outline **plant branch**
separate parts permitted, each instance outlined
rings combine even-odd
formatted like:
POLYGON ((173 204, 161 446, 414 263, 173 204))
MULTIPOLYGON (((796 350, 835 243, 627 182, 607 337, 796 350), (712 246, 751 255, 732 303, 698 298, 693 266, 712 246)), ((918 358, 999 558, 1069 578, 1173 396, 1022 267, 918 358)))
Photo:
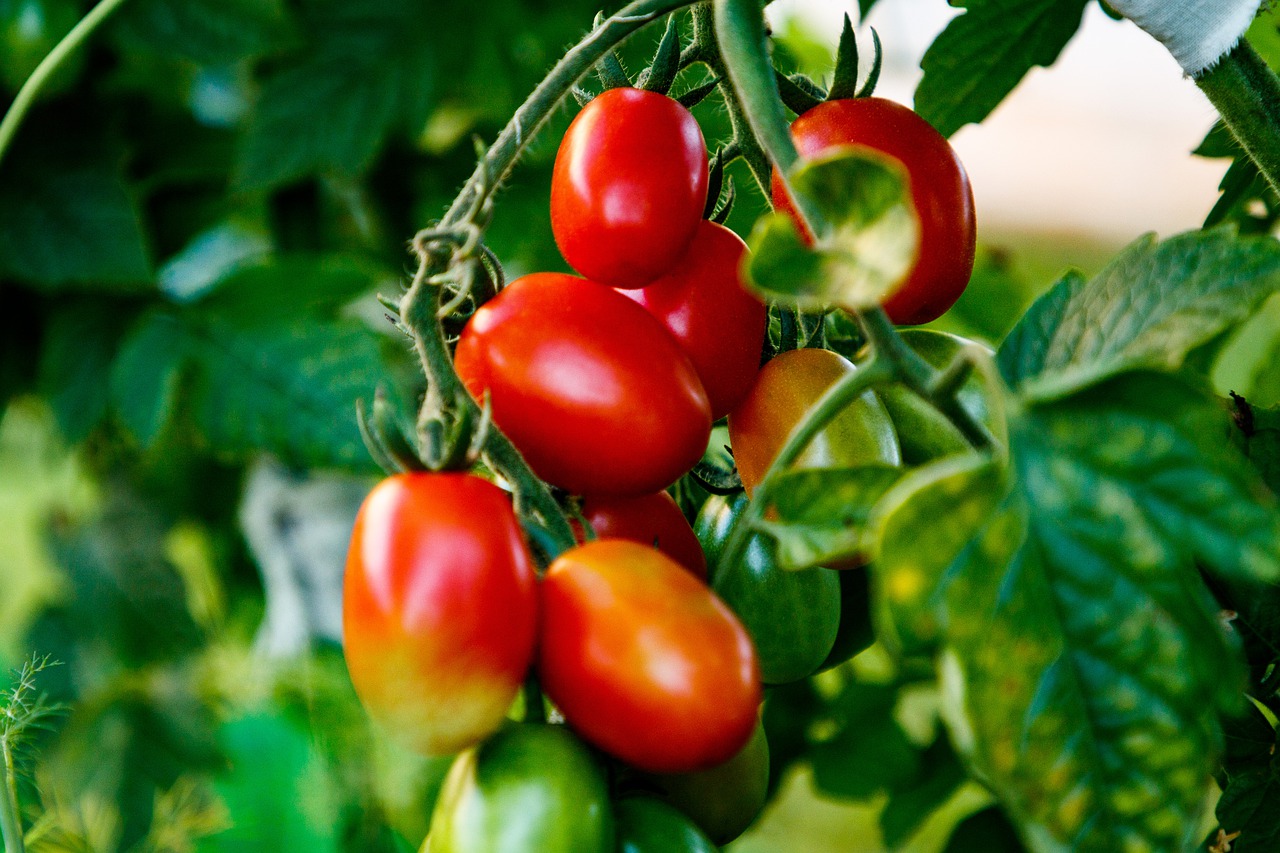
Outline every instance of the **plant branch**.
POLYGON ((1211 68, 1196 77, 1195 81, 1221 115, 1225 124, 1274 189, 1280 192, 1280 80, 1245 39, 1241 39, 1238 45, 1211 68))
POLYGON ((0 794, 0 835, 3 839, 5 853, 24 853, 25 849, 20 813, 18 807, 16 780, 16 770, 12 748, 8 737, 0 737, 0 751, 3 761, 4 789, 0 794))
POLYGON ((63 64, 114 11, 128 0, 102 0, 86 16, 79 21, 40 63, 20 89, 0 124, 0 161, 2 161, 27 113, 44 85, 63 64))

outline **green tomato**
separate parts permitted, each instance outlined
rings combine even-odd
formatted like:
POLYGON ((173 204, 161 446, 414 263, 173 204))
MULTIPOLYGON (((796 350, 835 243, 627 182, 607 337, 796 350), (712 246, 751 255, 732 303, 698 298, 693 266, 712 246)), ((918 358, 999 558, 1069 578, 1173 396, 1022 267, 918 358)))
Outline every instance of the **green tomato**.
POLYGON ((655 775, 650 780, 674 806, 695 822, 715 844, 726 844, 740 836, 758 817, 767 799, 769 776, 769 748, 763 725, 758 724, 752 738, 738 754, 723 764, 703 771, 681 774, 655 775))
POLYGON ((742 620, 755 643, 764 683, 779 684, 799 680, 817 671, 833 647, 840 623, 840 582, 836 572, 825 568, 812 568, 799 571, 786 571, 777 564, 772 541, 758 535, 751 537, 743 558, 732 566, 719 566, 721 552, 736 517, 747 507, 748 497, 741 493, 731 498, 713 495, 701 510, 694 528, 712 566, 711 587, 742 620))
POLYGON ((609 805, 607 784, 599 767, 584 745, 564 727, 548 725, 512 725, 458 756, 449 772, 436 805, 423 853, 612 853, 614 840, 613 816, 609 805))
POLYGON ((821 668, 825 670, 845 662, 871 646, 875 640, 870 611, 870 580, 868 570, 864 567, 844 569, 839 572, 841 611, 839 627, 833 646, 821 668))
POLYGON ((615 804, 617 827, 617 853, 716 853, 717 847, 684 815, 673 807, 654 798, 637 796, 624 799, 615 804))
MULTIPOLYGON (((967 450, 971 447, 960 431, 935 409, 906 388, 895 385, 879 389, 879 395, 896 428, 904 463, 916 466, 940 457, 967 450)), ((926 361, 937 369, 949 364, 960 350, 973 342, 953 334, 924 329, 898 330, 904 340, 926 361)), ((973 374, 961 387, 959 398, 961 405, 977 419, 994 429, 981 378, 973 374)))

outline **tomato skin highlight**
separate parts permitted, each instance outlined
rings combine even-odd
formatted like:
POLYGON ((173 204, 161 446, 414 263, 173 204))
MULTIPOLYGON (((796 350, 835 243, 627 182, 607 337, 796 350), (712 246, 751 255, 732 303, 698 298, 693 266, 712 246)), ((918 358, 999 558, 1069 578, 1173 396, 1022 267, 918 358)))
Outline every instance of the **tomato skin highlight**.
POLYGON ((388 477, 372 490, 358 513, 347 558, 343 602, 344 653, 354 686, 369 714, 394 735, 426 755, 449 754, 479 741, 500 727, 533 658, 537 629, 538 599, 534 567, 506 493, 487 481, 465 474, 408 473, 388 477))
POLYGON ((564 726, 540 725, 513 725, 459 756, 450 769, 432 817, 431 832, 423 850, 434 853, 614 853, 614 821, 605 778, 591 754, 564 726))
POLYGON ((489 392, 494 422, 503 430, 539 477, 570 492, 584 495, 637 496, 660 491, 700 460, 711 432, 710 404, 693 367, 672 337, 646 311, 607 287, 565 274, 541 273, 519 278, 478 310, 465 326, 456 350, 455 367, 468 390, 478 401, 489 392))
POLYGON ((746 289, 740 271, 748 252, 746 244, 734 232, 717 223, 703 221, 687 250, 669 271, 641 289, 618 291, 640 304, 661 322, 682 347, 696 369, 710 400, 712 419, 718 419, 732 410, 746 395, 760 367, 761 354, 768 323, 767 307, 746 289))
POLYGON ((735 755, 752 735, 762 694, 757 659, 749 635, 732 611, 690 573, 653 548, 624 540, 599 540, 568 550, 552 563, 541 582, 544 626, 537 658, 543 689, 582 738, 639 769, 655 772, 686 772, 716 766, 735 755))
POLYGON ((631 88, 616 88, 601 93, 582 109, 566 131, 555 160, 550 198, 550 218, 555 241, 570 266, 589 279, 615 287, 641 287, 667 270, 686 249, 701 219, 709 184, 705 139, 689 110, 665 95, 631 88))
MULTIPOLYGON (((912 199, 920 225, 919 257, 909 276, 882 304, 893 323, 911 325, 929 322, 945 313, 963 293, 973 271, 976 242, 976 224, 972 191, 966 171, 948 141, 913 110, 890 100, 873 97, 827 101, 805 112, 792 123, 791 132, 801 157, 810 158, 842 146, 870 148, 900 161, 909 175, 912 199)), ((795 210, 777 172, 772 177, 772 195, 775 208, 796 218, 795 210)), ((806 241, 812 237, 802 228, 806 241)))
POLYGON ((617 853, 717 853, 718 849, 689 818, 671 805, 649 796, 629 796, 615 803, 618 842, 617 853))
POLYGON ((582 513, 599 539, 613 538, 624 539, 657 548, 703 581, 707 579, 707 564, 699 540, 673 498, 665 491, 634 498, 612 498, 590 497, 583 501, 582 513))
MULTIPOLYGON (((857 367, 838 353, 820 349, 802 349, 782 353, 764 365, 748 395, 728 417, 728 427, 737 471, 749 496, 753 492, 784 445, 790 432, 829 387, 857 367)), ((884 406, 873 392, 868 391, 837 415, 809 444, 796 461, 792 469, 850 467, 872 464, 900 465, 901 457, 897 436, 884 406)))

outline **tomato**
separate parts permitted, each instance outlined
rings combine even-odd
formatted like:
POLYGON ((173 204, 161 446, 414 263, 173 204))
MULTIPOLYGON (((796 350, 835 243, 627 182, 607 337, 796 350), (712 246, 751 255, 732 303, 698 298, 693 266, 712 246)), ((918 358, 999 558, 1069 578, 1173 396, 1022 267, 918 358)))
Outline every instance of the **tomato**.
MULTIPOLYGON (((895 324, 921 324, 937 318, 953 305, 967 285, 974 265, 976 228, 972 189, 962 164, 946 139, 914 111, 890 100, 870 97, 825 102, 805 112, 792 123, 791 132, 801 156, 810 158, 840 146, 866 147, 885 154, 901 163, 909 176, 911 195, 920 225, 919 256, 909 276, 882 304, 895 324)), ((796 216, 780 178, 775 172, 772 189, 774 207, 796 216)))
POLYGON ((752 537, 742 559, 733 565, 720 565, 721 552, 735 520, 747 506, 748 498, 740 493, 734 497, 714 496, 707 501, 697 519, 696 530, 712 566, 712 588, 736 613, 750 633, 757 650, 764 683, 777 684, 799 680, 817 671, 833 647, 840 621, 840 582, 836 572, 822 567, 789 572, 777 565, 772 541, 758 534, 752 537))
POLYGON ((838 631, 831 650, 820 668, 824 670, 844 663, 871 646, 875 640, 870 611, 869 573, 864 566, 838 572, 840 584, 840 606, 841 612, 838 631))
MULTIPOLYGON (((879 394, 900 436, 904 463, 918 465, 939 457, 971 449, 971 445, 954 425, 931 406, 906 388, 894 385, 883 388, 879 394)), ((933 366, 940 369, 950 364, 962 348, 976 343, 955 335, 926 329, 908 329, 901 332, 904 341, 933 366)), ((972 374, 960 388, 959 402, 969 413, 995 431, 996 427, 989 409, 981 377, 972 374)))
POLYGON ((617 853, 717 853, 717 848, 686 816, 672 806, 652 797, 634 796, 622 799, 615 804, 618 839, 617 853))
POLYGON ((473 744, 500 727, 532 660, 537 627, 537 589, 534 568, 506 493, 487 481, 465 474, 412 473, 389 477, 372 490, 357 515, 346 564, 343 601, 344 654, 356 691, 372 717, 388 730, 425 754, 447 754, 473 744))
POLYGON ((737 838, 753 823, 762 810, 767 799, 769 775, 769 751, 763 725, 759 723, 745 748, 724 764, 700 772, 653 776, 650 781, 669 801, 698 825, 712 842, 723 845, 737 838))
POLYGON ((612 498, 590 497, 585 500, 582 507, 583 516, 591 525, 597 537, 625 539, 654 547, 666 554, 702 580, 707 578, 706 561, 698 539, 676 503, 666 491, 634 498, 612 498))
POLYGON ((689 245, 701 220, 708 188, 708 165, 703 135, 691 113, 677 102, 659 93, 619 87, 599 94, 574 118, 563 139, 555 161, 550 199, 551 224, 556 243, 571 266, 587 278, 616 287, 641 287, 670 268, 689 245))
MULTIPOLYGON (((764 365, 748 395, 729 416, 728 425, 735 463, 747 493, 751 494, 786 441, 790 432, 829 387, 857 368, 838 353, 819 349, 802 349, 782 353, 764 365)), ((794 468, 855 467, 870 464, 898 465, 901 461, 898 440, 886 410, 873 392, 868 391, 842 411, 812 440, 795 463, 794 468)))
POLYGON ((458 756, 450 770, 437 801, 423 853, 614 853, 614 827, 606 780, 589 751, 564 726, 540 725, 514 725, 458 756))
POLYGON ((478 310, 465 326, 456 350, 456 369, 477 401, 488 391, 494 420, 541 478, 572 493, 588 495, 637 496, 663 490, 701 458, 710 435, 711 419, 707 397, 692 365, 669 334, 646 311, 609 288, 565 274, 543 273, 519 278, 478 310))
POLYGON ((761 695, 757 658, 747 631, 729 609, 706 586, 661 552, 634 542, 605 539, 572 548, 552 563, 541 582, 544 623, 538 661, 543 687, 570 725, 592 744, 640 769, 655 772, 682 772, 709 768, 730 758, 746 744, 755 726, 761 695))
POLYGON ((713 420, 725 415, 744 398, 759 370, 762 349, 768 323, 767 308, 745 289, 739 269, 748 252, 745 244, 734 232, 716 223, 703 220, 688 250, 667 273, 639 290, 620 290, 658 318, 683 348, 696 369, 709 398, 713 420))

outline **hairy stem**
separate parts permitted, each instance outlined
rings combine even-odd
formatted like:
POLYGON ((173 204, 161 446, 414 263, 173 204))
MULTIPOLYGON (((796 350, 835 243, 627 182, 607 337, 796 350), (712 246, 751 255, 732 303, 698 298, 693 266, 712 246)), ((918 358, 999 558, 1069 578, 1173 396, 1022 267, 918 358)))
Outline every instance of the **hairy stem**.
POLYGON ((128 0, 101 0, 53 49, 40 63, 20 89, 0 124, 0 161, 2 161, 27 113, 44 85, 63 64, 114 11, 128 0))
POLYGON ((0 795, 0 835, 3 839, 5 853, 25 853, 23 832, 17 798, 16 771, 12 750, 8 738, 0 737, 0 751, 3 761, 4 788, 0 795))
POLYGON ((1280 191, 1280 80, 1245 39, 1215 65, 1195 78, 1196 83, 1218 110, 1228 128, 1260 170, 1273 189, 1280 191))

